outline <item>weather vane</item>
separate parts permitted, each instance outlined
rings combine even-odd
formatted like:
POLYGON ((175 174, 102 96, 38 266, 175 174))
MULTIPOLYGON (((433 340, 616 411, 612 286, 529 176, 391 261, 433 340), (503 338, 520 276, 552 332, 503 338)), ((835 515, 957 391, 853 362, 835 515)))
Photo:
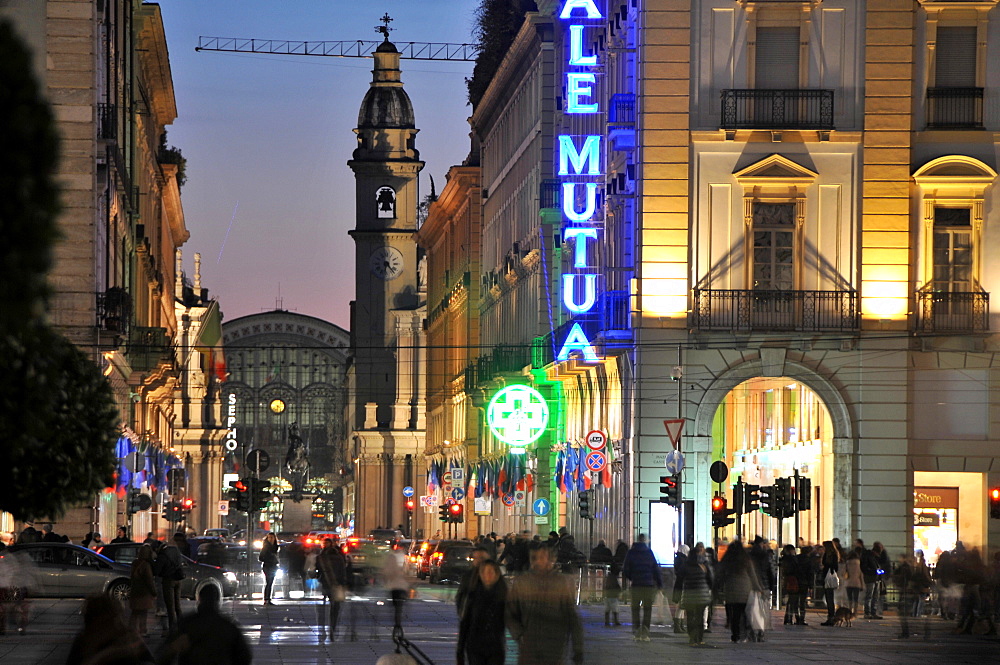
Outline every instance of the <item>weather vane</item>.
POLYGON ((376 31, 384 35, 386 42, 389 38, 389 34, 393 29, 389 27, 389 23, 394 20, 386 12, 380 20, 384 25, 374 27, 376 31))

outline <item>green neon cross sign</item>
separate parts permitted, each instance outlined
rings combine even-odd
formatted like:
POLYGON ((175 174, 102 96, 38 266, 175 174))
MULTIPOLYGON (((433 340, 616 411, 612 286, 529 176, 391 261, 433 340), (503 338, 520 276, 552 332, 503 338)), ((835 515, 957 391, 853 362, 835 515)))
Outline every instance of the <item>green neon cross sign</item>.
POLYGON ((511 385, 497 392, 490 401, 487 410, 487 423, 496 438, 509 445, 522 448, 541 437, 548 423, 549 411, 546 401, 538 391, 526 385, 511 385))

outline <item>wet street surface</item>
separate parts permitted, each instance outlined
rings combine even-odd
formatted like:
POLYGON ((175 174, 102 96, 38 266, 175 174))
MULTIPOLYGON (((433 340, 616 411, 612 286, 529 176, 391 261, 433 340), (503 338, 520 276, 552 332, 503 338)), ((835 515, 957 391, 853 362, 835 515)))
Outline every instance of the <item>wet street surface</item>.
MULTIPOLYGON (((689 648, 686 635, 674 633, 660 607, 656 607, 650 642, 635 642, 630 634, 628 606, 621 606, 620 617, 626 625, 604 627, 603 604, 580 605, 585 631, 585 663, 661 664, 667 662, 729 664, 783 663, 894 664, 932 663, 985 665, 1000 662, 1000 638, 981 635, 955 635, 954 624, 935 617, 929 618, 930 635, 898 640, 898 619, 889 613, 883 621, 856 620, 851 628, 819 626, 826 616, 824 611, 809 611, 808 626, 782 626, 780 613, 774 612, 774 628, 762 643, 732 643, 722 624, 724 612, 717 609, 711 633, 706 634, 707 648, 689 648)), ((240 622, 253 650, 254 662, 298 665, 336 663, 374 664, 380 656, 394 652, 391 604, 378 594, 352 597, 345 605, 334 642, 322 641, 318 615, 326 610, 318 598, 276 599, 276 605, 264 607, 259 601, 224 601, 222 611, 240 622)), ((31 622, 25 635, 11 630, 0 636, 0 661, 3 665, 64 664, 74 635, 82 624, 79 600, 33 600, 31 622)), ((405 610, 404 635, 437 664, 453 664, 458 622, 453 601, 454 587, 421 585, 405 610)), ((162 640, 161 631, 154 630, 148 644, 155 653, 162 640)), ((516 663, 516 645, 508 640, 507 663, 516 663)), ((183 611, 194 611, 194 602, 184 600, 183 611)))

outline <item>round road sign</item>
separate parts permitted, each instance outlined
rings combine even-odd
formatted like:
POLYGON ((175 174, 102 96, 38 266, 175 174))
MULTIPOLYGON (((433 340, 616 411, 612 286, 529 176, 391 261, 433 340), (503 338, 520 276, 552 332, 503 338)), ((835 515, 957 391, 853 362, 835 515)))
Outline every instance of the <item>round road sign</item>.
POLYGON ((607 441, 607 437, 601 430, 593 430, 588 433, 585 440, 586 445, 591 449, 596 451, 601 450, 605 447, 607 441))
POLYGON ((607 465, 607 459, 604 453, 600 451, 595 451, 588 453, 585 459, 585 464, 588 469, 593 472, 600 472, 604 470, 607 465))
POLYGON ((544 516, 548 514, 551 508, 550 502, 544 498, 539 498, 533 502, 532 507, 535 514, 539 516, 544 516))
POLYGON ((681 472, 684 467, 685 463, 684 455, 678 451, 672 450, 666 455, 665 462, 665 467, 670 474, 675 475, 681 472))
POLYGON ((720 460, 712 463, 710 467, 710 476, 712 480, 717 483, 722 483, 727 480, 729 473, 729 469, 725 462, 720 460))
POLYGON ((268 454, 265 450, 259 449, 254 449, 247 454, 246 461, 246 466, 258 474, 268 469, 270 464, 270 459, 268 454))
POLYGON ((504 494, 502 500, 505 506, 511 507, 515 505, 515 497, 510 494, 504 494))
POLYGON ((414 488, 410 486, 407 486, 403 488, 402 493, 404 497, 412 497, 414 494, 414 488))

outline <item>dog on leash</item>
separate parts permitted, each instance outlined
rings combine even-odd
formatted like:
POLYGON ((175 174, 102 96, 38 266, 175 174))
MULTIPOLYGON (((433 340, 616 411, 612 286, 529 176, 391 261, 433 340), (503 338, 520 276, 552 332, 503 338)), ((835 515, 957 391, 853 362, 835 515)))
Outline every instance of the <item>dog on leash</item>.
POLYGON ((855 613, 846 607, 841 607, 836 610, 833 626, 851 627, 855 613))

